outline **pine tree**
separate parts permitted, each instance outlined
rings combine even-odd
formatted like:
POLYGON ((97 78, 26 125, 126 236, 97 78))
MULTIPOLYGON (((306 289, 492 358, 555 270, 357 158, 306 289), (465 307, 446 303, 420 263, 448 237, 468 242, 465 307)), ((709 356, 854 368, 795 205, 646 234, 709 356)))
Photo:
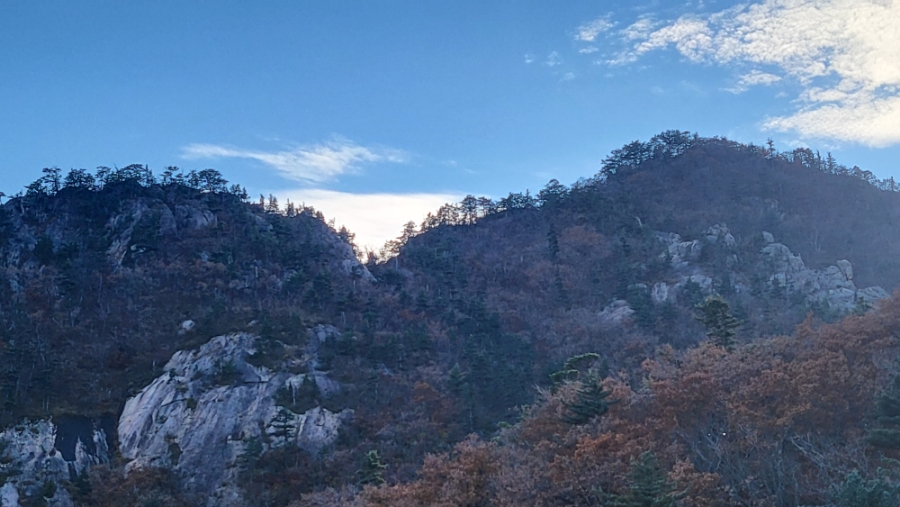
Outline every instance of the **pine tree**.
POLYGON ((677 502, 683 494, 676 494, 674 485, 668 481, 667 473, 660 466, 654 454, 648 450, 640 455, 639 460, 632 460, 631 484, 628 491, 623 495, 612 495, 613 505, 621 507, 675 507, 677 502))
POLYGON ((358 472, 360 476, 360 484, 365 485, 371 485, 378 486, 384 484, 383 471, 388 467, 381 460, 377 450, 371 450, 365 455, 362 467, 358 472))
POLYGON ((554 227, 551 223, 547 236, 549 256, 551 260, 555 262, 557 258, 559 251, 559 244, 557 235, 554 227))
POLYGON ((830 504, 839 507, 892 507, 897 505, 900 500, 900 487, 892 485, 882 477, 868 481, 862 478, 858 471, 852 470, 842 484, 832 490, 832 500, 830 504))
POLYGON ((580 373, 580 367, 587 366, 596 361, 601 357, 596 353, 585 353, 569 357, 560 370, 550 374, 550 378, 555 388, 567 381, 574 381, 580 373))
POLYGON ((900 448, 900 375, 896 375, 893 380, 891 386, 876 399, 875 414, 877 422, 881 427, 870 431, 868 438, 869 443, 876 447, 895 450, 900 448))
POLYGON ((707 330, 706 334, 710 341, 716 345, 724 348, 729 351, 733 349, 735 343, 734 338, 736 334, 735 330, 741 323, 732 315, 729 304, 719 295, 709 297, 696 307, 700 311, 700 315, 695 318, 703 323, 707 330))
POLYGON ((608 412, 610 404, 616 402, 606 400, 610 393, 604 390, 599 377, 596 373, 592 372, 581 381, 576 393, 575 400, 570 403, 564 403, 566 411, 563 417, 563 421, 569 424, 576 425, 580 425, 585 424, 595 417, 602 416, 608 412))
POLYGON ((281 408, 273 419, 271 425, 273 429, 272 434, 273 437, 282 441, 283 445, 287 445, 294 435, 296 427, 293 423, 295 415, 285 408, 281 408))

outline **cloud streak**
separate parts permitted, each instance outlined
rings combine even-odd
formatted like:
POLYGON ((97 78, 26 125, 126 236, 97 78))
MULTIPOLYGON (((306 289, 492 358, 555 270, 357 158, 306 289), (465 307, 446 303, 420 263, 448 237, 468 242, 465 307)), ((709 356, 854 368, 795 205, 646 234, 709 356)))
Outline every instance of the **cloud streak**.
POLYGON ((785 78, 800 85, 802 91, 797 98, 797 110, 791 114, 765 120, 764 128, 782 131, 795 131, 803 136, 855 142, 878 147, 900 143, 900 2, 888 0, 766 0, 748 5, 743 5, 706 16, 684 16, 672 22, 657 25, 647 17, 618 32, 629 48, 607 63, 623 64, 635 61, 648 52, 673 47, 689 61, 751 68, 730 91, 743 91, 751 86, 775 84, 785 78))
POLYGON ((212 144, 190 144, 182 149, 182 158, 189 160, 226 158, 240 158, 258 161, 275 169, 288 179, 310 183, 319 183, 331 180, 342 174, 357 172, 362 165, 369 163, 389 162, 394 163, 406 163, 409 159, 408 153, 396 149, 381 147, 365 147, 343 138, 334 138, 326 142, 303 145, 291 150, 271 152, 244 149, 212 144))
POLYGON ((783 79, 779 76, 774 74, 763 72, 758 70, 754 70, 741 76, 735 86, 726 90, 736 94, 738 94, 748 90, 751 86, 768 86, 777 83, 783 79))
POLYGON ((464 196, 447 193, 382 193, 360 194, 340 192, 321 189, 297 189, 295 190, 279 190, 275 193, 279 196, 314 207, 322 212, 327 219, 334 218, 336 227, 346 226, 348 230, 356 235, 355 242, 360 248, 378 251, 386 241, 397 238, 405 225, 410 219, 420 223, 429 212, 434 212, 442 205, 449 202, 457 202, 464 196))

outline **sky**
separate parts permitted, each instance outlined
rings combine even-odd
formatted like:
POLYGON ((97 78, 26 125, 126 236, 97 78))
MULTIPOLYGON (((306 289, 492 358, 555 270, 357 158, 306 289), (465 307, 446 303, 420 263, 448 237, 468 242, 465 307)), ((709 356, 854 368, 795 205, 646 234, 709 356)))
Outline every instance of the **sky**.
POLYGON ((408 221, 421 222, 427 212, 469 194, 500 198, 511 192, 540 190, 552 177, 565 184, 596 174, 609 151, 671 128, 761 145, 771 138, 781 151, 805 145, 884 177, 900 175, 900 0, 620 1, 447 0, 286 1, 166 1, 39 0, 31 2, 0 2, 0 191, 13 195, 41 175, 41 167, 90 168, 145 163, 158 173, 172 164, 186 170, 214 168, 255 195, 264 194, 313 206, 356 234, 358 245, 376 250, 408 221))

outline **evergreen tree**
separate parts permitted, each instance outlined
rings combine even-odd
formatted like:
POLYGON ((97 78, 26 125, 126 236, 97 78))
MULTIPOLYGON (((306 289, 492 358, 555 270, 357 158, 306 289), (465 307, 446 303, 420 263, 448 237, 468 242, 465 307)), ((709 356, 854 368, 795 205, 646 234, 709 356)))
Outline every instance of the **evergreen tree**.
POLYGON ((702 288, 697 282, 689 278, 684 285, 681 294, 681 298, 684 304, 693 307, 695 307, 702 303, 703 299, 702 288))
POLYGON ((555 262, 557 258, 559 251, 559 244, 557 234, 554 227, 552 223, 547 234, 548 248, 549 256, 551 260, 555 262))
POLYGON ((280 210, 278 200, 273 194, 269 194, 268 201, 265 210, 270 213, 279 213, 280 210))
POLYGON ((734 338, 736 334, 735 329, 741 324, 732 314, 729 304, 719 295, 707 297, 705 301, 696 307, 701 313, 695 318, 703 323, 707 330, 706 334, 710 341, 716 345, 724 348, 729 351, 733 349, 735 343, 734 338))
POLYGON ((456 363, 449 372, 448 381, 448 387, 450 392, 455 395, 461 395, 464 389, 464 386, 467 382, 466 377, 462 372, 458 363, 456 363))
POLYGON ((590 372, 581 382, 576 392, 575 400, 570 403, 564 403, 566 410, 562 420, 568 424, 577 425, 585 424, 595 417, 602 416, 608 412, 610 404, 616 402, 606 400, 610 393, 604 390, 599 377, 596 373, 590 372))
POLYGON ((273 437, 281 440, 284 445, 287 445, 289 441, 293 438, 296 427, 293 423, 294 419, 294 414, 282 407, 273 419, 271 425, 273 429, 272 434, 273 437))
POLYGON ((893 380, 890 387, 876 398, 875 417, 880 427, 870 431, 868 438, 869 443, 876 447, 895 450, 900 448, 900 375, 896 375, 893 380))
POLYGON ((560 370, 550 374, 550 378, 555 388, 567 381, 575 381, 580 373, 580 367, 588 366, 592 363, 600 358, 599 354, 595 353, 586 353, 569 357, 560 370))
POLYGON ((634 316, 635 322, 642 327, 647 328, 652 327, 656 320, 655 309, 652 297, 649 288, 642 284, 636 284, 628 287, 627 291, 626 300, 634 312, 634 316))
POLYGON ((613 505, 621 507, 675 507, 682 494, 676 494, 674 485, 668 481, 667 472, 661 468, 654 454, 649 451, 645 451, 637 460, 632 460, 631 484, 628 491, 623 495, 612 495, 613 505))
POLYGON ((360 484, 365 485, 370 485, 379 486, 385 483, 383 476, 383 471, 388 467, 381 460, 377 450, 371 450, 365 455, 362 467, 358 472, 360 476, 360 484))
POLYGON ((832 490, 832 501, 828 504, 837 507, 893 507, 900 504, 900 487, 893 486, 881 477, 868 481, 864 480, 856 470, 848 474, 844 482, 832 490))

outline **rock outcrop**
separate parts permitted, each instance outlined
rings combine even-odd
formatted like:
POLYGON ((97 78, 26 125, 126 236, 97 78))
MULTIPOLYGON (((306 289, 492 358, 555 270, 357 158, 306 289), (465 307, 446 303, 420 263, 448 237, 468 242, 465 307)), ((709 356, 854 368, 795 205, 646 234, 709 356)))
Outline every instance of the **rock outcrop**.
POLYGON ((674 299, 684 288, 687 283, 698 283, 703 294, 710 294, 714 289, 712 276, 700 260, 704 249, 714 246, 725 248, 727 255, 726 264, 731 270, 728 281, 737 293, 749 291, 751 277, 763 276, 770 289, 779 289, 801 294, 809 301, 825 305, 831 309, 844 312, 853 310, 859 303, 870 304, 889 295, 879 286, 858 288, 853 281, 853 268, 848 260, 842 259, 822 270, 811 269, 785 245, 777 242, 771 233, 762 232, 763 243, 754 272, 747 272, 737 269, 738 261, 737 253, 733 253, 736 246, 736 240, 725 225, 717 224, 707 229, 702 239, 685 241, 676 233, 657 233, 656 237, 665 246, 660 258, 668 260, 677 278, 654 283, 651 293, 653 300, 658 303, 674 299))
POLYGON ((251 441, 266 447, 290 445, 316 450, 335 441, 342 422, 352 416, 352 410, 335 413, 318 406, 298 414, 278 405, 275 400, 280 390, 298 388, 308 375, 324 395, 339 388, 322 373, 315 371, 317 345, 330 336, 322 326, 313 331, 306 355, 308 374, 295 374, 250 364, 247 360, 256 353, 257 336, 241 333, 216 337, 196 351, 178 351, 165 366, 165 373, 126 402, 117 427, 122 458, 130 460, 129 468, 162 467, 174 470, 184 477, 186 488, 209 495, 208 506, 240 505, 240 493, 235 484, 238 471, 236 463, 251 441))
POLYGON ((831 308, 843 311, 851 310, 861 302, 869 304, 889 296, 883 288, 876 286, 859 289, 854 283, 852 265, 848 260, 839 260, 833 265, 821 270, 815 270, 807 267, 799 255, 794 255, 786 245, 775 242, 770 242, 762 248, 761 253, 765 263, 773 271, 768 278, 769 286, 803 294, 810 300, 826 304, 831 308))
POLYGON ((73 503, 66 489, 61 486, 66 481, 74 481, 91 466, 109 461, 110 429, 112 420, 93 420, 82 417, 62 417, 59 421, 43 420, 23 423, 0 432, 0 477, 6 481, 0 489, 0 507, 20 507, 20 499, 40 500, 43 505, 55 507, 71 507, 73 503))

